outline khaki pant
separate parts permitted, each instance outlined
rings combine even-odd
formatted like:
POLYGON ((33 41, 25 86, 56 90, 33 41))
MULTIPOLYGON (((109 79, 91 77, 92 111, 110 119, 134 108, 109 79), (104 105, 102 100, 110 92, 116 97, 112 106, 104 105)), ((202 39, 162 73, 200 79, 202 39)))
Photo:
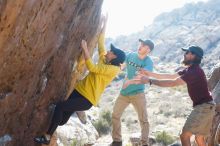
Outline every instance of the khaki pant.
POLYGON ((134 107, 138 115, 139 120, 141 128, 141 137, 142 145, 147 145, 148 143, 149 129, 149 125, 147 112, 145 95, 144 93, 140 93, 135 95, 129 96, 125 96, 119 95, 119 96, 116 101, 113 109, 112 118, 113 129, 112 134, 113 141, 122 141, 121 130, 121 123, 120 119, 125 108, 131 103, 134 107))

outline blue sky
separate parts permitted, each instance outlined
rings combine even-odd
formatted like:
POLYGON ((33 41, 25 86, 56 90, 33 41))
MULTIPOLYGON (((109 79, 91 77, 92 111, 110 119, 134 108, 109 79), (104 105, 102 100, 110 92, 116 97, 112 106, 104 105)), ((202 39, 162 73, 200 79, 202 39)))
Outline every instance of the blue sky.
POLYGON ((127 35, 141 30, 146 26, 151 24, 154 18, 158 15, 163 12, 168 12, 176 8, 181 8, 184 4, 193 2, 195 3, 199 1, 203 1, 205 2, 209 0, 104 0, 103 7, 103 13, 108 13, 108 21, 106 33, 106 37, 112 37, 112 38, 116 37, 120 35, 127 35))

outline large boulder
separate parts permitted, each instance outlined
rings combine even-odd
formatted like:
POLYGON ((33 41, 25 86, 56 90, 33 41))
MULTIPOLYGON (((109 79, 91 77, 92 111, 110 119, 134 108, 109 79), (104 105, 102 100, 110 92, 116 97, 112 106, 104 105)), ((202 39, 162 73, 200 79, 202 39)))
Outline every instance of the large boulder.
POLYGON ((81 53, 80 43, 82 39, 86 39, 90 50, 95 47, 98 35, 101 11, 102 0, 39 0, 12 0, 14 1, 1 0, 0 5, 0 92, 0 139, 6 146, 31 146, 36 144, 33 141, 33 137, 46 131, 49 122, 50 109, 50 105, 64 99, 72 88, 81 72, 75 70, 83 67, 83 63, 77 66, 77 61, 81 53))
MULTIPOLYGON (((214 99, 217 104, 220 104, 220 63, 219 63, 212 69, 210 77, 208 81, 208 85, 210 90, 212 91, 212 95, 214 99)), ((219 110, 220 112, 220 109, 219 110)))
POLYGON ((215 146, 215 145, 220 143, 220 112, 220 63, 216 65, 211 72, 211 75, 208 81, 209 88, 212 92, 212 98, 213 96, 215 103, 216 101, 216 112, 215 116, 213 120, 212 131, 211 136, 209 142, 209 146, 215 146))
POLYGON ((86 123, 82 123, 76 116, 75 114, 73 115, 72 115, 68 122, 63 126, 58 127, 57 132, 58 138, 60 143, 58 145, 60 146, 65 145, 63 146, 77 145, 94 144, 99 136, 97 131, 89 119, 88 119, 86 123))

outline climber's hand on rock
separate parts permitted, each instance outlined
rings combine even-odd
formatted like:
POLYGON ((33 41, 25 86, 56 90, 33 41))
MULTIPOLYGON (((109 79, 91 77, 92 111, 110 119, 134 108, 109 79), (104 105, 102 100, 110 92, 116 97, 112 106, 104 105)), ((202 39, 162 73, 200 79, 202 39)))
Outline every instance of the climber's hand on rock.
POLYGON ((82 40, 81 43, 81 48, 82 48, 84 53, 84 57, 86 60, 90 58, 90 56, 87 46, 87 42, 84 40, 82 40))
POLYGON ((87 48, 87 42, 84 40, 81 41, 81 46, 83 50, 86 50, 87 48))

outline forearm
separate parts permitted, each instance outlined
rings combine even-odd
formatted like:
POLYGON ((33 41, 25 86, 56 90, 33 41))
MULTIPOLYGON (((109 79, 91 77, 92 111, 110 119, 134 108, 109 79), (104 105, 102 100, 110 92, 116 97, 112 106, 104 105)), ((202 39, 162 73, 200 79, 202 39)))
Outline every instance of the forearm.
POLYGON ((102 32, 99 37, 98 44, 98 49, 99 53, 103 53, 101 52, 105 51, 105 34, 102 32))
POLYGON ((180 85, 184 85, 185 83, 182 79, 178 78, 174 79, 151 79, 153 78, 149 79, 150 84, 155 85, 162 87, 172 87, 180 85))
POLYGON ((101 18, 102 24, 102 26, 100 35, 98 41, 98 51, 100 56, 105 55, 106 54, 105 41, 105 33, 106 29, 107 17, 102 16, 104 17, 101 18))
POLYGON ((174 79, 180 76, 177 74, 162 74, 150 72, 149 72, 145 75, 147 75, 153 78, 158 79, 164 79, 169 80, 170 79, 174 79))
POLYGON ((156 85, 162 87, 172 87, 176 85, 173 84, 173 80, 167 79, 150 79, 150 81, 152 85, 156 85))

